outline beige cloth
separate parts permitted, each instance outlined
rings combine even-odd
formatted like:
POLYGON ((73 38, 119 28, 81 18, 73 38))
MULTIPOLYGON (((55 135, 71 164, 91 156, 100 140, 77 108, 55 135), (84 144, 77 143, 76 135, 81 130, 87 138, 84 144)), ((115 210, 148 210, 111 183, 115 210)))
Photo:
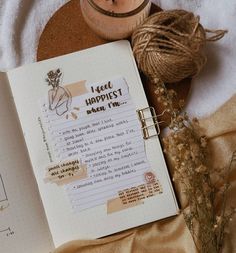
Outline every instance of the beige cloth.
MULTIPOLYGON (((61 247, 54 252, 57 253, 173 253, 197 253, 196 249, 190 234, 186 226, 182 215, 179 216, 149 224, 115 235, 107 237, 103 239, 83 241, 73 241, 61 247)), ((210 140, 210 147, 214 166, 219 167, 227 166, 231 158, 232 152, 236 150, 236 95, 234 95, 228 102, 212 115, 200 121, 200 123, 205 133, 210 140)), ((236 252, 236 218, 230 223, 229 232, 225 241, 224 253, 236 252)), ((234 169, 231 174, 231 179, 232 185, 229 196, 229 203, 236 207, 236 170, 234 169)))

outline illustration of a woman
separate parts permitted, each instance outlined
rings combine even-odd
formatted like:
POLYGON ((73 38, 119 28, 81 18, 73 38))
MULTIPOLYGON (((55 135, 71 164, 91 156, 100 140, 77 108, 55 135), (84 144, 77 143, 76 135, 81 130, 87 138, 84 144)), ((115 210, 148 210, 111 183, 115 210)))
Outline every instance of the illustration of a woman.
POLYGON ((49 109, 53 111, 55 110, 57 115, 60 116, 64 115, 66 113, 70 110, 71 102, 72 98, 70 92, 64 88, 60 86, 60 83, 62 74, 60 68, 55 71, 51 70, 47 75, 46 81, 47 81, 49 86, 52 86, 52 90, 51 88, 48 92, 49 105, 49 109))

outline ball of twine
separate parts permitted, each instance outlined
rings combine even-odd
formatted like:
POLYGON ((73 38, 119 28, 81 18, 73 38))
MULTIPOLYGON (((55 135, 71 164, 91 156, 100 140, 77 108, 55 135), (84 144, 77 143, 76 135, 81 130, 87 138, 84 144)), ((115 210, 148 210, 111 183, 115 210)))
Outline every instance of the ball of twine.
POLYGON ((207 41, 214 41, 222 38, 227 31, 223 30, 212 31, 203 28, 199 21, 199 17, 193 15, 195 14, 182 10, 172 10, 159 12, 151 16, 133 33, 132 38, 133 51, 139 67, 150 80, 155 83, 159 82, 166 83, 172 83, 177 82, 188 77, 192 77, 198 74, 206 62, 206 58, 203 49, 207 41), (210 38, 205 37, 207 32, 214 33, 210 38))

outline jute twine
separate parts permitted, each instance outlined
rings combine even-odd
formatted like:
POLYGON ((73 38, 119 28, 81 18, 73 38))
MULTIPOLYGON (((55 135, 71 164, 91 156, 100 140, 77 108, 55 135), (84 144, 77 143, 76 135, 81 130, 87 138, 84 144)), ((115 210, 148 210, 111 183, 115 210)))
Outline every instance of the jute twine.
POLYGON ((208 41, 215 41, 221 39, 227 31, 223 30, 218 30, 214 31, 203 28, 199 21, 199 16, 194 16, 194 14, 183 10, 173 10, 171 11, 162 11, 151 16, 140 26, 134 32, 132 36, 133 51, 139 67, 150 80, 155 83, 161 82, 164 83, 174 83, 188 77, 192 77, 198 74, 206 62, 206 56, 203 49, 205 45, 208 41), (212 33, 213 35, 207 38, 207 33, 212 33))

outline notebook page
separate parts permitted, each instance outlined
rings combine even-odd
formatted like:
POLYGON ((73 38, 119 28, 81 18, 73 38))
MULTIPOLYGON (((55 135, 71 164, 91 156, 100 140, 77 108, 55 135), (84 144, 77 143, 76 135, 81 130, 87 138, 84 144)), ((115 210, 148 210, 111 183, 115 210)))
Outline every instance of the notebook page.
POLYGON ((86 166, 89 177, 68 184, 65 188, 71 202, 74 211, 81 211, 105 204, 111 199, 115 199, 119 191, 131 186, 133 187, 145 183, 144 173, 150 170, 150 165, 147 159, 141 130, 135 107, 130 96, 128 86, 124 78, 117 78, 112 80, 96 83, 86 83, 86 93, 79 96, 73 97, 73 105, 70 107, 78 109, 63 116, 59 115, 57 110, 49 110, 48 97, 42 100, 43 116, 46 128, 49 129, 52 144, 55 148, 55 154, 57 158, 62 161, 68 160, 72 157, 79 157, 86 166), (105 91, 99 91, 99 95, 94 97, 94 87, 103 87, 109 84, 105 91), (99 99, 99 107, 95 107, 99 99), (104 95, 109 93, 109 96, 104 95))
POLYGON ((56 246, 71 240, 96 238, 117 232, 176 214, 178 210, 160 145, 158 137, 143 141, 141 126, 136 110, 148 107, 146 98, 129 43, 125 41, 119 41, 65 56, 23 67, 12 71, 8 74, 19 117, 25 134, 25 138, 53 238, 56 246), (128 153, 133 155, 133 159, 129 159, 128 153), (137 163, 132 167, 131 160, 137 163))
POLYGON ((37 186, 29 160, 23 137, 20 128, 8 85, 6 74, 0 73, 0 160, 0 245, 0 251, 6 253, 48 253, 53 249, 53 245, 51 237, 38 191, 37 186))

